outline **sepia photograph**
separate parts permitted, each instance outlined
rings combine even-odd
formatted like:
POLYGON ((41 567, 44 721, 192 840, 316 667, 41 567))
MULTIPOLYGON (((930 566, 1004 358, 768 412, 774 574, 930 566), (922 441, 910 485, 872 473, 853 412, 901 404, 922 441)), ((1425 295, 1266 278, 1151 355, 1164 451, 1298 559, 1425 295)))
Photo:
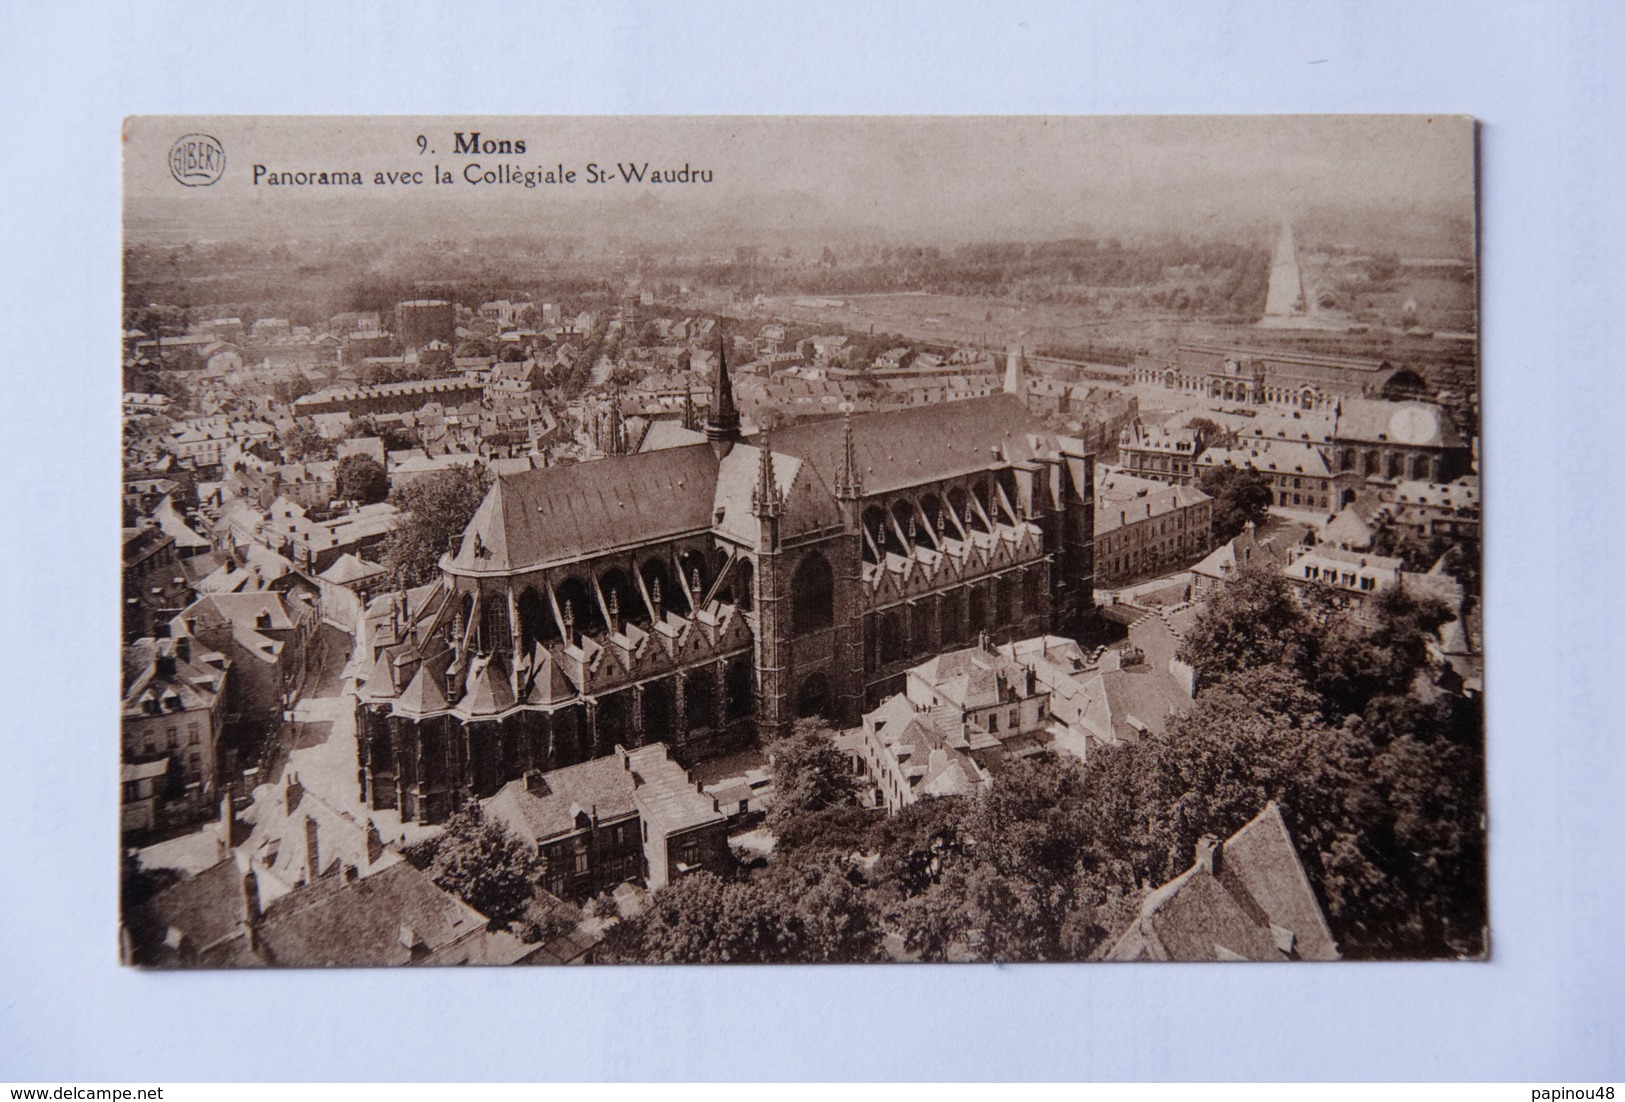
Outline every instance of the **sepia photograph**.
POLYGON ((1482 586, 1477 126, 1464 115, 500 117, 131 116, 123 124, 121 592, 117 960, 150 970, 427 965, 1484 961, 1489 955, 1482 586))

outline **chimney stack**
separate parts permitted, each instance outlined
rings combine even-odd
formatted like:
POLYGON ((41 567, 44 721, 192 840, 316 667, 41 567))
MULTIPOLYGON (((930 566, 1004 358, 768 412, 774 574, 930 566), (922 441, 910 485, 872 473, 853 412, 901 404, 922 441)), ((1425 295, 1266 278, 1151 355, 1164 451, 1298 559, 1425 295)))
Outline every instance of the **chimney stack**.
POLYGON ((284 795, 285 809, 285 814, 291 816, 298 807, 302 797, 303 790, 296 772, 289 771, 286 778, 284 795))
POLYGON ((429 948, 425 941, 411 925, 404 923, 399 928, 399 940, 402 947, 408 950, 411 960, 415 961, 428 954, 429 948))
POLYGON ((1211 835, 1204 835, 1197 841, 1195 849, 1195 866, 1216 877, 1221 873, 1223 840, 1211 835))
POLYGON ((240 920, 249 932, 251 945, 255 943, 254 928, 262 914, 256 875, 250 862, 245 858, 238 857, 238 864, 242 870, 240 878, 240 897, 241 911, 240 920))
POLYGON ((218 819, 221 841, 228 850, 234 843, 235 813, 233 798, 233 787, 229 779, 222 787, 218 819))
POLYGON ((304 822, 304 828, 306 847, 306 877, 308 882, 313 883, 321 876, 322 866, 319 843, 319 825, 314 817, 306 815, 304 822))
POLYGON ((365 845, 367 862, 369 866, 377 862, 383 854, 384 848, 380 834, 373 820, 369 817, 366 823, 365 845))

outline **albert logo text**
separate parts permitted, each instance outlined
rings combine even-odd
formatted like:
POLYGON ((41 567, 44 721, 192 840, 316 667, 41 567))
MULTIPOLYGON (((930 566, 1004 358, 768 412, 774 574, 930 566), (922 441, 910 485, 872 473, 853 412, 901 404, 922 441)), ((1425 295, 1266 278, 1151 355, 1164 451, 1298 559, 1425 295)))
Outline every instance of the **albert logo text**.
POLYGON ((193 132, 180 138, 171 146, 168 155, 168 165, 173 178, 182 185, 193 187, 212 185, 222 177, 225 166, 225 155, 221 143, 213 136, 193 132))

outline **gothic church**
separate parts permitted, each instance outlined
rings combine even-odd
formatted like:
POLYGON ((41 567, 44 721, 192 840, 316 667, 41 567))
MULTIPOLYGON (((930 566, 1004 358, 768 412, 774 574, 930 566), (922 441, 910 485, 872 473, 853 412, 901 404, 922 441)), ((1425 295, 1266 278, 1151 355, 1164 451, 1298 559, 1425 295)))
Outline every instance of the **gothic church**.
POLYGON ((358 781, 365 804, 398 810, 405 821, 434 822, 529 771, 554 769, 659 740, 688 762, 787 732, 797 716, 821 715, 844 727, 902 686, 904 670, 932 655, 976 642, 1081 632, 1093 613, 1093 461, 1079 441, 1048 433, 1011 394, 807 423, 743 439, 726 361, 719 357, 703 441, 497 478, 432 588, 394 596, 386 626, 370 642, 357 688, 358 781))

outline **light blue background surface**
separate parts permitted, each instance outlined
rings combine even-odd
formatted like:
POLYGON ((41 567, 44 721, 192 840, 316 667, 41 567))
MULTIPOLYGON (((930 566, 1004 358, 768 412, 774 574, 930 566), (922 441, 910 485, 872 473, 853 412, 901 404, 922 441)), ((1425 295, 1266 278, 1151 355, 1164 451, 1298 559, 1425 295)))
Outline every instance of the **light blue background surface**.
POLYGON ((6 411, 0 438, 6 539, 0 785, 0 1080, 720 1078, 1433 1079, 1625 1079, 1621 1049, 1622 807, 1620 398, 1621 76, 1625 21, 1612 4, 1119 4, 1108 7, 879 5, 764 14, 753 6, 296 4, 178 6, 55 2, 0 11, 0 164, 6 411), (107 763, 116 722, 116 558, 119 119, 131 113, 1467 113, 1481 117, 1493 932, 1494 960, 1474 966, 630 969, 142 975, 115 965, 116 791, 107 763))

